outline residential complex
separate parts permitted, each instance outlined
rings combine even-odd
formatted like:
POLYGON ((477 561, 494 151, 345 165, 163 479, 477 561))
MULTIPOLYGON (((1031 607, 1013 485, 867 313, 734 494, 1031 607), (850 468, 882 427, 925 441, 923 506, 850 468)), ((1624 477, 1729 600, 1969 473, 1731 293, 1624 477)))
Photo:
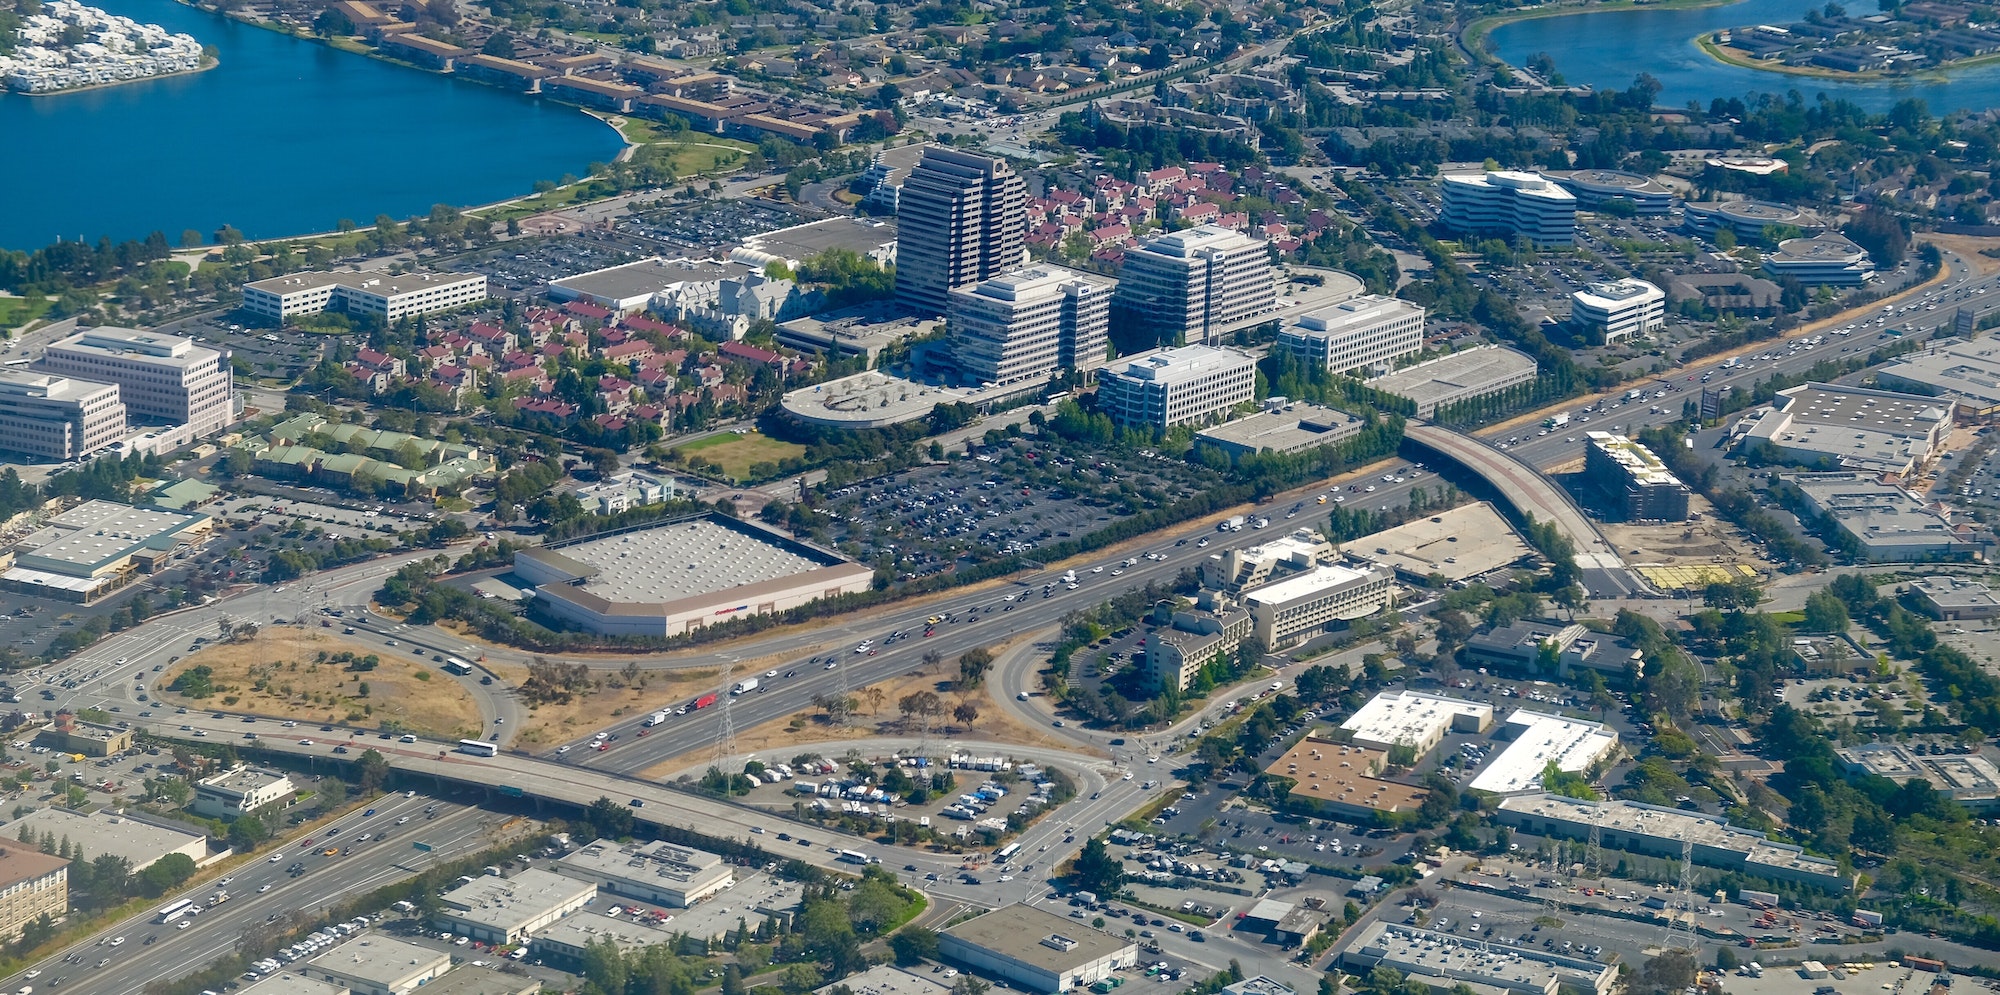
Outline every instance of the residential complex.
POLYGON ((1367 381, 1368 386, 1384 393, 1406 398, 1415 404, 1418 417, 1429 418, 1440 408, 1459 402, 1498 393, 1534 381, 1539 366, 1531 356, 1506 346, 1487 345, 1462 350, 1436 359, 1425 361, 1367 381))
POLYGON ((195 344, 191 339, 157 332, 111 326, 97 326, 50 344, 36 366, 43 371, 82 380, 116 384, 128 419, 155 419, 186 427, 189 437, 201 438, 225 428, 237 419, 231 360, 227 354, 195 344))
POLYGON ((99 383, 26 370, 0 369, 0 449, 55 460, 74 460, 109 447, 119 441, 126 432, 126 410, 119 397, 120 388, 114 384, 99 383))
POLYGON ((1593 283, 1571 294, 1572 309, 1571 324, 1594 341, 1613 342, 1634 336, 1644 336, 1662 327, 1665 321, 1666 295, 1660 288, 1643 280, 1628 278, 1610 282, 1593 283))
POLYGON ((1199 423, 1255 398, 1255 359, 1245 352, 1204 345, 1192 345, 1169 350, 1098 372, 1098 407, 1117 423, 1130 427, 1150 427, 1164 431, 1176 425, 1199 423))
POLYGON ((300 316, 332 310, 360 316, 371 316, 387 324, 408 316, 442 311, 482 301, 487 297, 486 276, 479 274, 449 273, 410 273, 399 275, 371 272, 302 272, 245 284, 242 289, 244 311, 278 323, 300 316))
POLYGON ((903 183, 898 202, 898 243, 895 285, 898 302, 927 314, 946 314, 951 290, 999 275, 1023 262, 1026 194, 1024 181, 1001 159, 930 145, 903 183))
POLYGON ((1245 593, 1242 599, 1253 619, 1253 638, 1269 649, 1287 648, 1302 642, 1331 627, 1370 616, 1395 604, 1395 584, 1392 571, 1381 568, 1326 564, 1245 593))
POLYGON ((1835 468, 1906 477, 1936 457, 1953 424, 1953 403, 1949 400, 1839 384, 1809 383, 1780 391, 1772 406, 1744 418, 1733 428, 1744 446, 1767 446, 1786 459, 1811 467, 1835 468))
POLYGON ((1764 241, 1770 229, 1796 229, 1807 234, 1814 234, 1825 229, 1824 222, 1810 212, 1785 205, 1745 200, 1690 202, 1684 205, 1684 223, 1689 230, 1709 238, 1726 229, 1740 240, 1750 242, 1764 241))
POLYGON ((1542 174, 1561 186, 1575 197, 1579 206, 1594 209, 1619 201, 1630 204, 1637 215, 1655 217, 1669 214, 1675 198, 1672 188, 1651 177, 1636 173, 1610 169, 1580 169, 1572 171, 1553 171, 1542 174))
POLYGON ((1383 750, 1341 743, 1309 735, 1266 768, 1265 774, 1290 780, 1293 784, 1286 796, 1288 806, 1305 808, 1323 816, 1346 819, 1365 824, 1374 822, 1378 815, 1416 811, 1428 792, 1421 788, 1377 776, 1388 767, 1388 754, 1383 750))
POLYGON ((1455 174, 1442 177, 1439 222, 1446 229, 1458 234, 1499 238, 1511 242, 1518 238, 1538 248, 1573 245, 1577 198, 1567 190, 1537 174, 1512 171, 1490 171, 1483 174, 1455 174))
POLYGON ((1369 294, 1292 317, 1279 330, 1277 346, 1304 363, 1339 373, 1360 369, 1387 373, 1398 360, 1422 351, 1425 314, 1424 308, 1393 297, 1369 294))
POLYGON ((1623 436, 1599 431, 1586 432, 1585 479, 1605 495, 1625 521, 1686 521, 1689 513, 1690 489, 1674 475, 1650 449, 1623 436))
POLYGON ((1034 995, 1056 995, 1069 989, 1089 986, 1137 963, 1137 943, 1035 906, 1014 903, 939 930, 939 953, 945 958, 1008 981, 1034 995))
POLYGON ((1493 821, 1524 833, 1590 841, 1609 850, 1621 850, 1678 861, 1683 853, 1683 841, 1692 841, 1692 862, 1840 893, 1851 889, 1854 882, 1834 860, 1806 855, 1799 846, 1771 841, 1764 833, 1732 826, 1719 817, 1627 801, 1588 801, 1550 794, 1512 796, 1501 800, 1493 821))
POLYGON ((1787 239, 1779 243, 1777 250, 1764 256, 1763 269, 1773 279, 1792 277, 1807 286, 1827 286, 1850 287, 1859 286, 1873 278, 1875 274, 1873 262, 1866 251, 1841 235, 1829 232, 1818 236, 1787 239))
POLYGON ((1038 266, 1014 270, 950 292, 947 324, 953 358, 966 382, 993 385, 1043 378, 1062 370, 1087 371, 1103 364, 1106 356, 1111 292, 1110 282, 1075 271, 1053 266, 1038 266))
POLYGON ((1269 319, 1276 306, 1276 291, 1266 242, 1211 223, 1161 235, 1125 250, 1114 303, 1126 321, 1165 342, 1208 343, 1225 333, 1269 319))
POLYGON ((1844 472, 1786 474, 1782 479, 1798 490, 1809 514, 1823 519, 1848 537, 1867 562, 1914 562, 1966 559, 1977 555, 1986 543, 1986 536, 1967 524, 1955 524, 1944 509, 1932 505, 1903 487, 1882 481, 1877 474, 1844 472))

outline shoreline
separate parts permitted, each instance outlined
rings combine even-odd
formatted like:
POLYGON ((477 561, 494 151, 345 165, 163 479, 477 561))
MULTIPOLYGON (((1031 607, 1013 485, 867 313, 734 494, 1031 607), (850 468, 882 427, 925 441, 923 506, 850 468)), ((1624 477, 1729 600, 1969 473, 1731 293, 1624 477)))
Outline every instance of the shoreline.
POLYGON ((1487 49, 1486 40, 1493 30, 1511 23, 1546 18, 1599 13, 1653 10, 1681 10, 1731 6, 1743 0, 1662 0, 1648 3, 1635 0, 1606 0, 1601 3, 1572 6, 1548 6, 1485 16, 1468 23, 1459 33, 1460 44, 1470 54, 1485 61, 1505 63, 1487 49))
POLYGON ((161 80, 192 76, 217 68, 220 64, 219 57, 204 57, 204 63, 196 68, 152 75, 139 78, 104 82, 57 90, 33 91, 8 90, 5 92, 28 97, 57 97, 124 86, 141 84, 161 80))
POLYGON ((2000 53, 1990 53, 1965 59, 1950 61, 1908 73, 1890 73, 1874 70, 1859 72, 1847 72, 1812 66, 1799 66, 1755 60, 1741 50, 1713 42, 1711 30, 1693 38, 1695 46, 1713 60, 1729 66, 1780 75, 1839 81, 1866 83, 1929 79, 1939 82, 1949 82, 1952 72, 2000 63, 2000 53))

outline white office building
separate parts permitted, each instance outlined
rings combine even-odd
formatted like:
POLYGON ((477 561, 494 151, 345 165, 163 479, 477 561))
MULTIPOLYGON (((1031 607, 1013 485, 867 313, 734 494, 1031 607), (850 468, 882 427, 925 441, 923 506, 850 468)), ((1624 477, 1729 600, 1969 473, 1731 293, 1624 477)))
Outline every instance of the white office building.
POLYGON ((1617 752, 1619 743, 1616 733, 1603 723, 1522 709, 1509 716, 1496 738, 1510 741, 1468 785, 1472 789, 1502 794, 1544 790, 1543 776, 1550 762, 1563 772, 1581 775, 1591 771, 1617 752))
POLYGON ((116 384, 128 419, 156 419, 187 427, 190 437, 198 438, 220 431, 237 420, 230 355, 197 345, 191 339, 157 332, 103 325, 78 333, 49 345, 36 367, 42 371, 102 383, 116 384))
POLYGON ((1125 251, 1115 302, 1125 319, 1165 341, 1210 342, 1217 336, 1270 319, 1277 306, 1276 290, 1266 242, 1217 225, 1205 225, 1160 235, 1125 251))
POLYGON ((1447 175, 1442 178, 1440 222, 1448 230, 1462 234, 1500 238, 1510 241, 1520 236, 1536 247, 1568 246, 1574 244, 1576 196, 1560 186, 1532 172, 1492 171, 1481 174, 1447 175))
POLYGON ((1412 691, 1379 693, 1342 724, 1355 744, 1386 751, 1398 747, 1410 747, 1419 758, 1436 746, 1447 732, 1474 734, 1483 732, 1494 723, 1494 708, 1489 704, 1412 691))
POLYGON ((596 884, 602 890, 672 908, 686 908, 731 886, 735 880, 734 869, 716 854, 666 842, 620 844, 614 840, 601 839, 562 858, 558 868, 563 874, 596 884))
POLYGON ((1160 352, 1120 367, 1101 370, 1098 377, 1098 407, 1120 425, 1152 427, 1163 431, 1179 424, 1197 423, 1255 399, 1255 360, 1243 351, 1200 345, 1193 345, 1160 352))
POLYGON ((371 931, 355 938, 307 962, 300 972, 308 978, 345 987, 356 995, 406 995, 448 972, 452 965, 451 954, 371 931))
POLYGON ((1295 645, 1338 624, 1368 617, 1395 603, 1394 573, 1386 568, 1367 567, 1359 569, 1335 564, 1317 566, 1310 570, 1245 593, 1242 600, 1252 617, 1254 637, 1267 648, 1276 649, 1295 645))
POLYGON ((485 275, 460 273, 413 273, 394 276, 383 273, 335 272, 303 272, 245 284, 242 289, 244 311, 280 323, 294 317, 331 310, 360 315, 372 315, 388 323, 406 316, 440 311, 483 301, 487 296, 485 275))
POLYGON ((1137 942, 1091 927, 1087 922, 1066 918, 1043 908, 1015 903, 945 928, 938 932, 939 952, 945 958, 1004 979, 1035 995, 1053 995, 1096 983, 1138 963, 1137 942))
POLYGON ((1013 271, 950 292, 947 324, 953 358, 968 382, 998 385, 1045 377, 1064 369, 1090 370, 1102 365, 1107 353, 1107 335, 1112 288, 1109 282, 1075 271, 1053 266, 1036 266, 1013 271))
POLYGON ((1807 286, 1860 286, 1875 276, 1874 264, 1865 250, 1841 235, 1831 232, 1813 237, 1788 239, 1779 243, 1777 250, 1764 256, 1763 269, 1774 279, 1790 276, 1807 286))
POLYGON ((1665 321, 1666 295, 1660 288, 1644 280, 1627 278, 1608 282, 1595 282, 1572 294, 1572 324, 1595 339, 1608 343, 1634 336, 1643 336, 1662 327, 1665 321))
POLYGON ((126 410, 119 397, 119 387, 28 370, 0 369, 0 449, 55 460, 74 460, 119 442, 126 430, 126 410))
POLYGON ((234 818, 292 797, 296 789, 285 773, 238 766, 231 770, 197 781, 192 809, 198 814, 213 818, 234 818))
POLYGON ((1649 176, 1625 171, 1606 169, 1580 169, 1573 171, 1548 172, 1544 174, 1576 196, 1579 204, 1587 208, 1600 208, 1608 202, 1620 201, 1631 204, 1635 213, 1642 216, 1662 216, 1670 212, 1674 198, 1673 189, 1649 176))
POLYGON ((1388 371, 1396 361, 1422 351, 1425 309, 1401 299, 1379 295, 1367 295, 1301 314, 1287 321, 1278 334, 1278 346, 1302 361, 1337 373, 1360 369, 1388 371))

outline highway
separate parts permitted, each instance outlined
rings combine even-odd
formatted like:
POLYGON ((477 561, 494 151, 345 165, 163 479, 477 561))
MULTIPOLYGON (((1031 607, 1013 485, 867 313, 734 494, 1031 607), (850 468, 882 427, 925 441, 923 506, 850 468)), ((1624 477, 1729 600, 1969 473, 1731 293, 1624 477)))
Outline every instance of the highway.
POLYGON ((365 831, 379 837, 353 847, 353 855, 326 857, 296 845, 303 834, 292 835, 288 844, 239 867, 226 877, 227 887, 203 886, 160 898, 142 913, 84 939, 30 968, 41 972, 31 982, 24 971, 8 979, 9 986, 34 985, 38 990, 75 991, 98 995, 133 995, 155 980, 185 976, 234 951, 243 932, 303 909, 308 915, 327 902, 390 884, 432 864, 482 850, 491 843, 491 829, 505 818, 474 808, 438 803, 435 818, 425 816, 429 798, 392 795, 374 803, 377 815, 364 819, 358 813, 338 821, 343 846, 365 831), (181 897, 203 904, 220 889, 231 899, 185 919, 188 925, 156 923, 156 910, 181 897), (416 851, 408 844, 419 838, 435 848, 429 854, 416 851), (286 870, 296 861, 306 864, 306 873, 294 878, 286 870), (125 941, 113 947, 109 941, 120 936, 125 941))

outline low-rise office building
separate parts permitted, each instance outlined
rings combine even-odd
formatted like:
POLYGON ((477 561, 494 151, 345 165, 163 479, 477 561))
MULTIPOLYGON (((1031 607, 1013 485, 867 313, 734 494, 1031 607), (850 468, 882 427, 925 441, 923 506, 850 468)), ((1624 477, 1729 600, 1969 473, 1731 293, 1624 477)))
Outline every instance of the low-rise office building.
POLYGON ((1594 431, 1586 433, 1585 478, 1610 499, 1616 511, 1627 521, 1679 522, 1688 519, 1690 491, 1650 449, 1621 435, 1594 431))
POLYGON ((1268 650, 1293 646, 1337 626, 1373 615, 1394 605, 1396 587, 1393 572, 1382 568, 1326 564, 1245 593, 1241 599, 1253 618, 1253 637, 1268 650))
POLYGON ((1837 749, 1836 753, 1849 774, 1864 774, 1884 778, 1899 785, 1918 780, 1924 781, 1935 791, 1979 816, 2000 809, 2000 769, 1987 756, 1978 753, 1963 755, 1919 755, 1898 743, 1874 743, 1837 749))
POLYGON ((1107 357, 1111 283, 1093 276, 1055 266, 1037 266, 1012 271, 948 292, 947 324, 952 357, 967 383, 997 385, 1044 378, 1063 370, 1088 371, 1102 365, 1107 357))
POLYGON ((1296 453, 1339 443, 1357 435, 1364 424, 1359 418, 1340 410, 1310 403, 1289 401, 1280 405, 1267 405, 1265 410, 1197 432, 1197 441, 1215 446, 1236 457, 1265 453, 1296 453))
POLYGON ((1684 224, 1690 231, 1712 238, 1725 228, 1740 240, 1751 242, 1763 241, 1767 231, 1773 228, 1795 228, 1809 235, 1817 233, 1825 229, 1824 222, 1810 212, 1785 205, 1745 200, 1707 202, 1689 202, 1684 205, 1684 224))
POLYGON ((601 839, 563 857, 559 866, 563 874, 596 884, 601 890, 672 908, 685 908, 731 886, 735 880, 734 869, 719 855, 662 841, 626 844, 601 839))
POLYGON ((1785 458, 1813 468, 1838 469, 1906 477, 1938 456, 1953 424, 1953 403, 1948 400, 1838 384, 1809 383, 1780 391, 1773 404, 1742 420, 1734 430, 1745 447, 1766 446, 1785 458))
POLYGON ((1193 345, 1164 351, 1133 362, 1100 370, 1098 378, 1098 407, 1115 422, 1130 427, 1150 427, 1163 432, 1177 425, 1200 423, 1255 399, 1255 360, 1243 351, 1202 345, 1193 345))
POLYGON ((207 839, 102 809, 84 812, 52 807, 32 811, 0 827, 0 838, 18 840, 31 847, 46 839, 68 840, 86 861, 108 855, 124 859, 131 873, 139 873, 170 854, 183 854, 198 864, 208 856, 207 839))
POLYGON ((1644 336, 1664 326, 1666 295, 1660 288, 1644 280, 1628 278, 1614 281, 1592 283, 1572 294, 1572 325, 1594 340, 1609 343, 1635 336, 1644 336))
POLYGON ((1391 815, 1416 811, 1428 793, 1426 789, 1378 777, 1389 764, 1386 751, 1308 736, 1271 764, 1264 773, 1293 782, 1286 796, 1288 807, 1363 824, 1373 823, 1379 815, 1391 815))
POLYGON ((1631 852, 1678 861, 1685 841, 1693 841, 1692 862, 1840 893, 1852 889, 1854 881, 1835 861, 1807 855, 1796 845, 1774 842, 1761 832, 1735 827, 1715 816, 1621 800, 1589 801, 1551 794, 1517 795, 1500 800, 1492 820, 1517 832, 1574 840, 1592 840, 1606 849, 1631 852))
POLYGON ((952 985, 933 979, 930 975, 912 973, 887 964, 874 966, 863 972, 815 989, 813 995, 832 995, 836 989, 844 988, 855 995, 950 995, 952 985))
POLYGON ((279 323, 295 317, 331 310, 355 315, 372 316, 386 323, 408 316, 437 312, 483 301, 488 295, 484 274, 446 273, 411 273, 395 276, 374 272, 303 272, 244 284, 242 308, 248 313, 279 323))
POLYGON ((1986 584, 1962 578, 1941 575, 1918 578, 1905 585, 1905 591, 1913 594, 1929 614, 1936 619, 1950 621, 1985 619, 2000 615, 2000 598, 1986 584))
POLYGON ((1378 967, 1387 967, 1438 992, 1449 992, 1463 986, 1486 995, 1554 995, 1566 988, 1595 995, 1609 995, 1618 982, 1618 966, 1583 957, 1573 957, 1540 950, 1533 946, 1498 947, 1452 934, 1378 920, 1363 927, 1338 957, 1342 967, 1364 976, 1378 967))
POLYGON ((1954 402, 1960 417, 1985 421, 2000 413, 2000 348, 1992 337, 1968 341, 1934 342, 1926 351, 1899 358, 1876 371, 1875 382, 1878 388, 1921 395, 1932 395, 1954 402))
POLYGON ((1035 995, 1055 995, 1073 988, 1086 987, 1138 963, 1137 943, 1032 905, 1012 904, 940 930, 938 938, 941 956, 1008 981, 1035 995))
POLYGON ((575 967, 580 966, 589 948, 609 944, 626 954, 674 941, 676 934, 632 919, 614 917, 591 911, 583 911, 548 925, 535 933, 530 944, 531 952, 541 960, 575 967))
POLYGON ((1811 515, 1822 518, 1847 536, 1866 562, 1920 562, 1969 559, 1981 553, 1987 538, 1968 524, 1954 524, 1947 512, 1897 485, 1886 483, 1874 474, 1833 472, 1789 474, 1780 478, 1799 490, 1811 515))
POLYGON ((1542 174, 1556 182, 1575 197, 1579 206, 1594 209, 1619 201, 1629 204, 1637 215, 1653 217, 1669 214, 1675 198, 1673 189, 1653 178, 1642 174, 1610 169, 1580 169, 1572 171, 1550 171, 1542 174))
POLYGON ((240 766, 231 770, 197 781, 193 809, 199 814, 213 818, 233 818, 290 800, 297 789, 286 773, 240 766))
POLYGON ((1425 314, 1424 308, 1395 297, 1368 294, 1290 317, 1279 329, 1277 346, 1304 364, 1339 373, 1360 369, 1381 373, 1392 369, 1396 361, 1422 351, 1425 314))
POLYGON ((446 893, 436 917, 440 928, 491 944, 515 944, 586 905, 598 895, 596 885, 539 869, 526 869, 506 878, 483 875, 446 893))
POLYGON ((356 995, 406 995, 451 970, 451 954, 375 932, 366 932, 308 961, 298 972, 309 978, 346 987, 356 995))
POLYGON ((68 911, 67 870, 70 861, 21 844, 0 840, 0 940, 11 942, 19 938, 25 925, 44 918, 61 919, 68 911))
POLYGON ((1438 745, 1448 731, 1474 735, 1485 732, 1495 722, 1493 705, 1414 691, 1396 691, 1378 694, 1341 725, 1355 744, 1385 751, 1392 751, 1399 747, 1409 748, 1420 758, 1438 745))
POLYGON ((55 714, 52 721, 41 729, 36 739, 56 752, 100 758, 123 753, 131 749, 134 741, 133 732, 129 729, 81 720, 71 711, 65 709, 55 714))
POLYGON ((1603 723, 1517 708, 1495 735, 1509 743, 1467 784, 1470 789, 1505 795, 1544 789, 1543 776, 1551 763, 1560 771, 1573 774, 1594 773, 1616 756, 1620 747, 1617 734, 1603 723))
POLYGON ((1450 355, 1416 364, 1366 381, 1369 387, 1387 394, 1405 398, 1414 403, 1417 417, 1431 418, 1440 407, 1502 392, 1536 380, 1538 365, 1533 358, 1509 347, 1490 345, 1461 350, 1450 355))
POLYGON ((127 431, 126 412, 116 384, 99 383, 26 370, 0 369, 0 449, 55 460, 75 460, 117 444, 127 431))
POLYGON ((100 326, 84 330, 49 345, 34 367, 41 371, 98 383, 117 384, 128 422, 153 419, 186 427, 191 438, 203 438, 233 424, 238 418, 233 381, 233 368, 230 354, 198 345, 188 338, 152 331, 110 326, 100 326))
POLYGON ((1566 678, 1578 668, 1598 671, 1609 680, 1635 682, 1644 675, 1644 654, 1621 638, 1593 631, 1578 623, 1525 618, 1469 637, 1462 651, 1462 658, 1467 664, 1487 665, 1528 676, 1566 678))
POLYGON ((1792 277, 1806 286, 1860 286, 1874 277, 1875 269, 1869 254, 1859 246, 1839 234, 1829 232, 1815 237, 1787 239, 1779 243, 1777 250, 1764 256, 1763 269, 1773 279, 1792 277))
POLYGON ((1559 185, 1536 174, 1516 171, 1489 171, 1483 174, 1455 174, 1442 176, 1439 224, 1454 233, 1512 240, 1519 238, 1538 248, 1574 245, 1577 197, 1559 185))
POLYGON ((1149 686, 1171 686, 1175 691, 1184 691, 1193 683, 1203 667, 1219 658, 1233 660, 1244 639, 1253 635, 1254 623, 1249 611, 1219 604, 1213 609, 1195 609, 1175 612, 1168 627, 1157 630, 1149 641, 1144 654, 1149 686))

